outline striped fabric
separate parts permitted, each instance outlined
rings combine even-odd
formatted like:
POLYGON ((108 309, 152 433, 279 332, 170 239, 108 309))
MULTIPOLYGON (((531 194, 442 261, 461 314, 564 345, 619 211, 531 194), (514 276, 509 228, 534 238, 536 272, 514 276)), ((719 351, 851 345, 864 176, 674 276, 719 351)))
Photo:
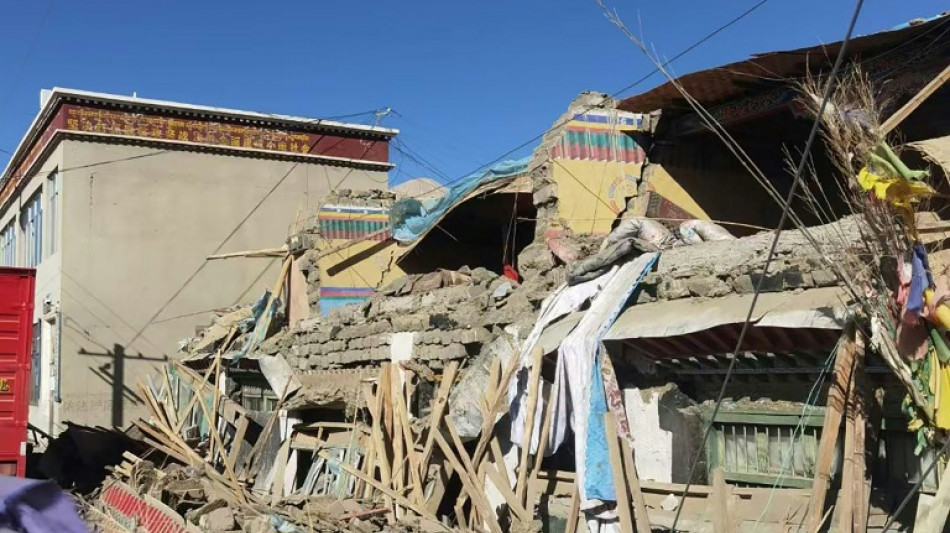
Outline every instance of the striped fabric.
POLYGON ((327 205, 322 207, 318 213, 319 231, 324 238, 330 240, 350 240, 367 238, 377 241, 383 241, 390 238, 391 232, 386 230, 389 226, 389 209, 380 207, 327 205))

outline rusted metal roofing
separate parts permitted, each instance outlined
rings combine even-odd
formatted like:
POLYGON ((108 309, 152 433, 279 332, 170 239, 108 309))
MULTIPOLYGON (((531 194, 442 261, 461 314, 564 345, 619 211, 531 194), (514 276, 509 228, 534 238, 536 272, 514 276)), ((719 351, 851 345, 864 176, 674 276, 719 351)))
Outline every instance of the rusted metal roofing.
MULTIPOLYGON (((703 105, 712 105, 733 99, 791 78, 799 77, 810 71, 814 73, 829 69, 840 49, 841 42, 792 50, 758 54, 749 59, 685 75, 677 80, 690 95, 703 105)), ((848 57, 854 58, 886 53, 922 38, 942 38, 946 36, 942 30, 950 26, 950 13, 945 13, 934 19, 899 29, 881 32, 852 39, 848 46, 848 57)), ((623 100, 617 108, 626 111, 640 113, 664 109, 683 101, 681 94, 672 83, 668 82, 652 90, 623 100)))

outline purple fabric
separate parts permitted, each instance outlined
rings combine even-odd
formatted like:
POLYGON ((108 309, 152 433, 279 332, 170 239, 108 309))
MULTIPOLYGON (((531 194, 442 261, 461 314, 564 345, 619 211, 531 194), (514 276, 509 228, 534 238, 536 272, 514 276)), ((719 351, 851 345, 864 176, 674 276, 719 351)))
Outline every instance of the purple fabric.
POLYGON ((915 314, 919 315, 924 307, 924 290, 930 286, 929 277, 926 266, 926 253, 921 245, 916 245, 913 250, 912 259, 912 270, 911 281, 908 293, 906 309, 915 314))
POLYGON ((0 476, 0 530, 5 528, 24 533, 46 533, 50 532, 75 533, 88 533, 88 530, 80 518, 73 503, 54 482, 0 476))

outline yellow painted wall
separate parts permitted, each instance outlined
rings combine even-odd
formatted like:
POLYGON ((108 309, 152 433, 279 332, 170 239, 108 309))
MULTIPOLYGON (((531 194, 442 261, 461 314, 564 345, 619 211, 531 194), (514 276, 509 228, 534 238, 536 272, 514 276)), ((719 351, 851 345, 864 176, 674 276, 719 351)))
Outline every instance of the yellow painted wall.
POLYGON ((558 136, 552 140, 548 152, 552 162, 552 177, 557 186, 559 217, 574 232, 588 234, 607 234, 619 214, 625 210, 627 199, 637 196, 637 184, 645 154, 631 134, 638 131, 649 131, 649 121, 647 116, 614 110, 592 110, 576 115, 560 129, 558 136))
POLYGON ((672 177, 661 165, 653 166, 648 179, 648 189, 654 191, 698 219, 708 220, 709 216, 695 200, 672 177))
MULTIPOLYGON (((342 250, 330 254, 318 260, 318 266, 321 272, 321 284, 325 286, 340 287, 367 287, 376 289, 384 287, 393 280, 406 274, 395 264, 394 258, 401 251, 395 241, 390 241, 381 246, 379 241, 363 241, 354 244, 342 250), (336 266, 375 248, 371 255, 347 266, 338 273, 330 274, 336 266)), ((332 249, 345 244, 345 240, 329 240, 322 242, 318 249, 332 249)))
POLYGON ((553 159, 552 175, 558 189, 558 198, 559 216, 570 229, 578 233, 593 234, 604 234, 609 232, 613 222, 625 207, 627 198, 635 197, 637 193, 637 179, 640 174, 641 164, 610 161, 601 161, 553 159))

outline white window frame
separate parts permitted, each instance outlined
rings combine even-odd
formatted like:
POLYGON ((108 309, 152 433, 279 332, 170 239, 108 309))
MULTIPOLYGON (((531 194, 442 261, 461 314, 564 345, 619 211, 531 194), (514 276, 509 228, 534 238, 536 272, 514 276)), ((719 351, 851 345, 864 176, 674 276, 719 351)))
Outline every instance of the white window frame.
POLYGON ((54 169, 47 177, 46 182, 47 210, 48 241, 47 246, 48 255, 55 254, 58 250, 58 221, 61 201, 60 196, 60 181, 58 169, 54 169))
POLYGON ((43 208, 42 195, 42 191, 37 191, 27 202, 21 211, 20 215, 21 223, 21 228, 23 235, 23 266, 29 268, 35 268, 42 260, 43 247, 42 222, 42 214, 43 208))
POLYGON ((18 231, 16 219, 14 217, 0 232, 0 262, 5 266, 12 267, 17 265, 17 233, 18 231))

